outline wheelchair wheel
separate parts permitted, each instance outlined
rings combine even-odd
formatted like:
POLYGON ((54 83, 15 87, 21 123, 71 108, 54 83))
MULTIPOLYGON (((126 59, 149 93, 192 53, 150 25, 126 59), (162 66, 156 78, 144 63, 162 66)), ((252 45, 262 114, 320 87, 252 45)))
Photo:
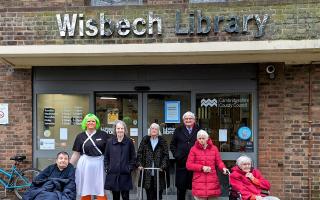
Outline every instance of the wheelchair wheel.
POLYGON ((28 168, 30 169, 26 169, 21 172, 22 177, 18 176, 17 175, 14 181, 14 192, 18 199, 22 199, 22 197, 25 191, 31 186, 32 182, 36 176, 40 173, 40 170, 33 168, 28 168))

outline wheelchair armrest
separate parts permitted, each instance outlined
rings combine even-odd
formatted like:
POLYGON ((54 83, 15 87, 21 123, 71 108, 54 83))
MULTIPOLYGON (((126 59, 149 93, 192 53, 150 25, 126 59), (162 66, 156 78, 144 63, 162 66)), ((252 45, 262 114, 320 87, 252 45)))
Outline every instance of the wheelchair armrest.
POLYGON ((270 191, 268 190, 261 190, 261 193, 265 195, 270 195, 270 191))

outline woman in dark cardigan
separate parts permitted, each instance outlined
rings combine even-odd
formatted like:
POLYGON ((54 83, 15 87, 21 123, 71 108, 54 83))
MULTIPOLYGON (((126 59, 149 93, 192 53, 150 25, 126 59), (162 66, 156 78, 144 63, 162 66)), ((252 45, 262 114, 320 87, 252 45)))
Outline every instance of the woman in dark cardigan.
MULTIPOLYGON (((144 168, 160 168, 159 177, 159 199, 162 200, 162 193, 166 186, 165 181, 165 175, 164 170, 168 175, 169 161, 169 155, 168 148, 167 144, 165 140, 160 134, 160 128, 158 124, 154 123, 150 126, 148 135, 143 138, 139 146, 137 158, 137 163, 140 170, 144 168)), ((147 196, 147 200, 157 200, 157 183, 156 170, 145 170, 144 173, 143 188, 145 188, 147 196)))

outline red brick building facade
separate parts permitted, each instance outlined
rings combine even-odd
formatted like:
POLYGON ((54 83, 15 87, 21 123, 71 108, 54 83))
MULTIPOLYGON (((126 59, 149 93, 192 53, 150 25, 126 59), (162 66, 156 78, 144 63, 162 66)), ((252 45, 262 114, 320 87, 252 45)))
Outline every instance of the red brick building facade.
POLYGON ((0 67, 0 103, 9 104, 9 124, 0 124, 0 167, 8 169, 11 165, 10 157, 16 154, 27 154, 29 167, 35 158, 34 149, 35 136, 34 119, 36 106, 33 92, 34 70, 48 65, 54 69, 63 66, 81 67, 92 66, 171 65, 201 65, 254 63, 258 65, 256 77, 257 81, 258 144, 256 153, 258 165, 265 177, 271 182, 273 194, 283 199, 320 199, 320 59, 320 4, 316 1, 236 1, 201 3, 194 3, 185 0, 173 1, 164 0, 158 1, 143 0, 140 5, 92 6, 90 1, 83 0, 25 1, 10 0, 0 3, 0 56, 2 63, 0 67), (154 16, 162 18, 162 34, 157 34, 155 24, 153 28, 154 33, 137 36, 131 33, 126 36, 113 35, 109 37, 88 35, 80 36, 78 21, 75 30, 75 36, 60 37, 57 22, 56 14, 83 14, 84 21, 91 18, 99 22, 99 13, 105 13, 105 16, 115 21, 126 18, 131 22, 138 17, 146 18, 151 10, 154 16), (261 20, 266 13, 270 17, 265 27, 263 37, 254 37, 258 30, 253 22, 248 24, 248 32, 244 32, 243 23, 239 23, 240 32, 225 32, 222 27, 231 21, 221 21, 219 31, 214 32, 213 25, 207 34, 175 34, 177 10, 181 12, 181 27, 186 27, 191 16, 197 16, 197 10, 201 10, 202 16, 238 16, 241 21, 244 15, 252 15, 259 14, 261 20), (265 68, 270 65, 275 66, 274 78, 269 76, 265 68), (70 48, 62 52, 65 46, 70 48), (130 45, 137 45, 133 50, 130 45))

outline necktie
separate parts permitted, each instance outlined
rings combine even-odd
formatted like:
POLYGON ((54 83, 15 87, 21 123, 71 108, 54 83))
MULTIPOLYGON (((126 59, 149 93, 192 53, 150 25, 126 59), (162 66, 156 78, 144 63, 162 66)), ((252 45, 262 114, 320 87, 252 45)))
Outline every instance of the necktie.
POLYGON ((188 128, 189 135, 190 134, 192 133, 192 129, 190 128, 188 128))

